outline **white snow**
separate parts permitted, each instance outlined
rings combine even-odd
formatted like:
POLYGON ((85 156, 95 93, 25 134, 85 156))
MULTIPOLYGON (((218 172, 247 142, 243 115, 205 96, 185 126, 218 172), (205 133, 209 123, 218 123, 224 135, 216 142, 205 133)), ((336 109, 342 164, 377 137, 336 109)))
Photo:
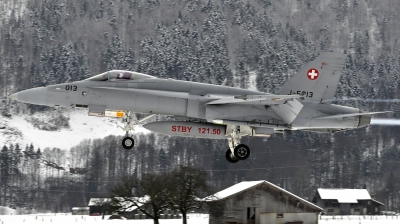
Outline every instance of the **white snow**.
MULTIPOLYGON (((66 214, 52 214, 42 214, 20 215, 6 215, 0 216, 0 223, 3 224, 27 224, 25 223, 34 224, 55 223, 60 224, 81 223, 85 224, 96 223, 102 223, 119 222, 130 223, 153 224, 153 219, 133 220, 108 220, 109 215, 105 216, 104 221, 101 216, 76 215, 66 214)), ((188 214, 188 224, 201 224, 208 223, 209 218, 209 214, 188 214)), ((182 219, 161 219, 159 224, 182 224, 182 219)))
MULTIPOLYGON (((53 214, 41 214, 19 215, 0 215, 0 224, 37 224, 54 223, 61 224, 80 223, 84 224, 99 223, 116 223, 114 222, 123 223, 129 223, 150 224, 154 223, 152 219, 135 220, 108 220, 109 216, 105 216, 103 221, 101 216, 75 215, 60 213, 56 214, 52 213, 53 214)), ((383 223, 388 224, 398 224, 400 220, 398 216, 322 216, 318 223, 323 224, 379 224, 383 223)), ((194 213, 192 214, 188 214, 188 224, 209 224, 209 214, 200 214, 194 213)), ((161 219, 159 224, 182 224, 182 219, 161 219)))
POLYGON ((8 207, 0 206, 0 215, 3 215, 16 214, 16 210, 8 207))
POLYGON ((248 89, 254 91, 258 91, 257 86, 256 80, 257 76, 257 73, 254 71, 250 71, 249 74, 249 78, 248 89))
POLYGON ((367 200, 371 199, 369 192, 365 189, 318 189, 318 192, 322 200, 323 199, 337 199, 339 203, 358 203, 357 199, 358 200, 367 200))
MULTIPOLYGON (((50 131, 40 130, 34 127, 28 120, 32 117, 42 120, 46 120, 46 117, 50 117, 54 112, 36 113, 32 116, 26 115, 15 115, 9 118, 0 117, 0 141, 0 145, 6 145, 18 143, 24 149, 25 145, 32 143, 34 147, 43 149, 47 147, 56 147, 62 149, 68 149, 79 144, 82 140, 87 139, 103 138, 110 135, 124 135, 125 133, 119 126, 123 125, 121 119, 104 117, 97 117, 87 116, 88 113, 86 109, 73 109, 69 112, 63 114, 70 117, 69 123, 71 128, 67 129, 63 129, 56 131, 50 131)), ((135 133, 151 133, 142 127, 135 127, 135 133)))
POLYGON ((244 181, 239 183, 225 189, 214 194, 214 195, 207 197, 207 200, 220 200, 235 194, 246 190, 259 184, 263 183, 265 181, 244 181))
POLYGON ((379 216, 367 216, 369 215, 363 216, 358 216, 352 215, 350 216, 321 216, 321 217, 318 223, 321 224, 373 224, 396 224, 400 223, 400 220, 398 216, 383 216, 385 215, 379 216))

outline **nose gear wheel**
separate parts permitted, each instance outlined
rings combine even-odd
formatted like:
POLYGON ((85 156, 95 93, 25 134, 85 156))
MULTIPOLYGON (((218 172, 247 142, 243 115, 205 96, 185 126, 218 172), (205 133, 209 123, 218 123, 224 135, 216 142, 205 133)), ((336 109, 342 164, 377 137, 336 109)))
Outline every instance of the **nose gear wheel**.
POLYGON ((129 149, 128 150, 133 148, 134 146, 134 139, 130 137, 125 137, 122 141, 122 145, 125 149, 129 149))

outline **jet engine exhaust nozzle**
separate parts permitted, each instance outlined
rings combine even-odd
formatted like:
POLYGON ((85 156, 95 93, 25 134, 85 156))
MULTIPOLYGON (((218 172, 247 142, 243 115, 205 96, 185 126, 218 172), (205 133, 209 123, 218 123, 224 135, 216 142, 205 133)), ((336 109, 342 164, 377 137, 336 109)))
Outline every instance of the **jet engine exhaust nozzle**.
POLYGON ((371 122, 371 117, 373 116, 369 115, 363 115, 359 116, 359 123, 358 127, 362 127, 370 124, 371 122))

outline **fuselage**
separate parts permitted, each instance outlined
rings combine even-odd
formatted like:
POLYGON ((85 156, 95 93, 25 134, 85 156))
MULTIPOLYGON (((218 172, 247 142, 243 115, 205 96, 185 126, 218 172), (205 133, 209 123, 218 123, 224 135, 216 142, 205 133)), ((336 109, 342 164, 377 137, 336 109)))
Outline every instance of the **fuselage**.
MULTIPOLYGON (((112 71, 85 80, 42 87, 27 90, 17 93, 18 100, 23 102, 58 107, 83 107, 89 109, 89 114, 104 114, 106 110, 130 111, 136 113, 144 113, 170 115, 200 119, 211 123, 216 119, 236 122, 261 123, 278 130, 291 129, 305 129, 354 128, 360 126, 360 116, 348 117, 340 119, 317 119, 324 116, 338 114, 358 113, 359 109, 331 104, 325 104, 309 102, 301 102, 303 106, 297 116, 290 125, 281 120, 279 112, 271 106, 229 104, 210 105, 206 103, 226 97, 234 97, 246 95, 272 95, 266 93, 232 87, 170 79, 161 79, 149 76, 141 77, 134 79, 113 79, 109 77, 114 74, 123 74, 118 71, 112 71)), ((134 74, 144 75, 139 73, 134 74)))

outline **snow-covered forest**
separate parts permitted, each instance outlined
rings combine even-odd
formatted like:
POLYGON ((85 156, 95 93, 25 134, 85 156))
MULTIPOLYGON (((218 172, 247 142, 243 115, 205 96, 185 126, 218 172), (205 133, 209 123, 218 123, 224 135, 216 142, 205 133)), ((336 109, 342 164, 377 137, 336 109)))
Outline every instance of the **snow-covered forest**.
MULTIPOLYGON (((399 73, 400 63, 399 39, 400 35, 400 4, 393 0, 374 1, 370 0, 279 0, 78 0, 1 0, 0 5, 0 120, 20 116, 52 111, 53 108, 20 104, 8 98, 10 94, 28 88, 83 79, 111 69, 126 69, 160 77, 219 84, 228 79, 228 85, 274 93, 278 91, 280 86, 304 64, 325 50, 347 52, 348 58, 345 71, 342 75, 335 102, 342 105, 356 106, 365 111, 391 110, 393 118, 399 117, 400 107, 398 102, 387 103, 381 99, 398 99, 400 95, 399 73), (250 81, 251 73, 256 76, 254 86, 250 81), (346 100, 346 98, 360 98, 369 100, 346 100)), ((305 198, 311 199, 317 188, 367 188, 376 199, 386 204, 386 210, 400 210, 400 150, 399 127, 372 126, 333 134, 320 134, 305 132, 296 132, 266 139, 252 138, 243 140, 252 150, 252 156, 243 163, 229 164, 225 159, 226 141, 181 138, 152 134, 135 136, 137 146, 132 151, 125 151, 120 144, 121 136, 111 136, 101 139, 88 139, 69 149, 42 148, 14 143, 0 143, 0 205, 55 212, 69 211, 72 206, 85 206, 90 197, 108 196, 110 188, 126 174, 141 175, 145 172, 166 172, 180 164, 196 163, 210 173, 210 185, 217 191, 243 180, 267 180, 305 198), (54 164, 62 166, 65 170, 55 168, 54 164)), ((57 117, 47 123, 57 124, 54 131, 69 127, 67 114, 57 113, 57 117)), ((0 122, 0 133, 13 134, 13 130, 0 122)))

